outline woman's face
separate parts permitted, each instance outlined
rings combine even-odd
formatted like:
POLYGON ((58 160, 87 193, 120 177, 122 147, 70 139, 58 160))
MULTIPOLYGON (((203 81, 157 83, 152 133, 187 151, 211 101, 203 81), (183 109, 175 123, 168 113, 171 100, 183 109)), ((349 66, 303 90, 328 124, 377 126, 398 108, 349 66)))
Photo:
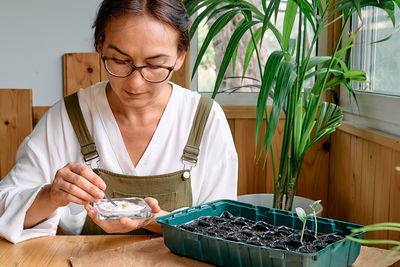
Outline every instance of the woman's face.
MULTIPOLYGON (((140 16, 127 15, 125 16, 112 19, 106 24, 105 31, 105 38, 102 43, 98 47, 98 52, 102 53, 104 57, 126 61, 136 66, 140 66, 149 65, 170 67, 175 65, 174 71, 178 70, 182 65, 185 56, 185 52, 178 52, 179 32, 172 27, 149 16, 144 15, 140 16)), ((139 71, 136 70, 127 77, 123 78, 116 77, 107 73, 110 84, 112 88, 112 97, 117 97, 117 101, 124 107, 143 107, 168 99, 170 95, 170 86, 167 82, 171 76, 165 81, 161 83, 151 83, 147 81, 140 75, 139 71)))

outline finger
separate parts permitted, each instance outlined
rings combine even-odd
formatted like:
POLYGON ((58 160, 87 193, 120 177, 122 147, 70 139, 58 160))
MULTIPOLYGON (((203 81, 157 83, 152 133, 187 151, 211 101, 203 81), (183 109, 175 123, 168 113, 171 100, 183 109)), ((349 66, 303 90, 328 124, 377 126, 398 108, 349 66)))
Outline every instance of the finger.
POLYGON ((88 201, 81 199, 69 194, 68 193, 66 199, 70 202, 72 202, 80 205, 84 205, 89 203, 88 201))
POLYGON ((66 192, 59 188, 56 188, 52 194, 53 195, 52 199, 57 202, 62 203, 61 206, 64 206, 71 202, 81 205, 88 203, 88 202, 82 199, 76 197, 66 192))
POLYGON ((86 210, 88 215, 93 219, 94 215, 98 216, 97 215, 97 214, 93 207, 88 203, 84 205, 84 207, 86 210))
POLYGON ((157 213, 161 211, 160 206, 159 208, 158 202, 155 198, 149 197, 148 197, 144 198, 144 199, 151 209, 152 211, 152 213, 157 213))
POLYGON ((78 187, 84 191, 89 194, 95 199, 102 199, 104 196, 104 194, 99 188, 84 177, 74 172, 70 171, 71 172, 67 172, 63 175, 63 179, 69 183, 74 185, 78 187))
POLYGON ((97 213, 93 207, 89 204, 85 204, 84 206, 87 212, 87 215, 97 224, 101 227, 100 225, 102 221, 98 216, 97 213))
POLYGON ((104 190, 106 189, 106 185, 104 181, 95 173, 94 173, 92 169, 82 164, 78 163, 72 163, 70 166, 71 171, 83 177, 91 183, 102 190, 104 190))
POLYGON ((64 181, 59 183, 58 185, 59 189, 63 191, 69 195, 68 198, 74 199, 76 198, 86 202, 90 201, 93 202, 98 202, 99 199, 101 199, 100 195, 98 196, 93 196, 78 186, 65 180, 64 181))

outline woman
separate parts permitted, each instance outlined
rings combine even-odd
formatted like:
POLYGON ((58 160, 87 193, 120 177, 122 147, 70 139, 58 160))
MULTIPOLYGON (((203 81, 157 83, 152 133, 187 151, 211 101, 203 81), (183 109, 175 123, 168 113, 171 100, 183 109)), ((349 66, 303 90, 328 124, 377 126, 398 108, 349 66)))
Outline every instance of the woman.
POLYGON ((200 95, 169 82, 172 73, 182 66, 189 43, 188 36, 188 16, 181 0, 105 0, 100 7, 94 26, 96 50, 101 54, 107 73, 108 81, 90 87, 55 104, 44 116, 30 135, 24 140, 18 151, 16 165, 0 184, 0 235, 14 243, 31 238, 55 233, 58 225, 69 234, 125 233, 141 228, 161 234, 161 227, 154 219, 176 209, 224 198, 235 199, 237 183, 237 157, 229 127, 220 106, 216 103, 200 100, 200 95), (116 221, 101 221, 89 202, 96 202, 104 197, 103 189, 115 197, 132 196, 145 197, 154 214, 150 219, 136 219, 122 218, 116 221))

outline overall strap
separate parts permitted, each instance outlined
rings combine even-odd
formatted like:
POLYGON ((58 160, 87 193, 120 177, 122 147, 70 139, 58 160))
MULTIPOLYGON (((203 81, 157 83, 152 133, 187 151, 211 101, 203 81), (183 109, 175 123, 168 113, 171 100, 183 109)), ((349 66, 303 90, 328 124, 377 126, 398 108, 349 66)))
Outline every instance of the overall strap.
POLYGON ((86 163, 94 159, 99 157, 95 144, 88 130, 79 104, 79 100, 77 92, 70 95, 64 97, 64 101, 65 105, 69 118, 74 130, 81 148, 81 152, 86 163))
POLYGON ((197 164, 197 160, 199 153, 199 149, 204 130, 211 109, 214 101, 210 98, 201 95, 197 108, 195 115, 190 133, 185 147, 182 156, 182 160, 184 164, 193 167, 197 164))

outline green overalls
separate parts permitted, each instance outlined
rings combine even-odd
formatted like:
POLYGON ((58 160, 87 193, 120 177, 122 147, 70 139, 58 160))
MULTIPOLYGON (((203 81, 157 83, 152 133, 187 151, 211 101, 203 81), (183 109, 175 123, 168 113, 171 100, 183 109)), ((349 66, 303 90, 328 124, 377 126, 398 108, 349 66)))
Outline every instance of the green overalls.
MULTIPOLYGON (((103 179, 107 186, 106 190, 112 198, 125 197, 153 197, 157 199, 161 209, 171 211, 183 207, 188 207, 192 206, 192 195, 190 173, 191 168, 196 165, 199 152, 199 148, 203 134, 204 128, 208 118, 213 102, 210 98, 202 96, 199 101, 189 137, 182 154, 183 169, 172 173, 150 176, 137 176, 118 174, 99 168, 94 168, 93 171, 103 179)), ((88 130, 82 114, 77 93, 64 97, 66 109, 70 120, 81 147, 81 152, 86 164, 94 160, 98 160, 98 155, 95 144, 88 130)), ((107 234, 88 216, 87 216, 81 234, 107 234)), ((144 229, 140 229, 132 232, 135 233, 145 233, 144 229)))

